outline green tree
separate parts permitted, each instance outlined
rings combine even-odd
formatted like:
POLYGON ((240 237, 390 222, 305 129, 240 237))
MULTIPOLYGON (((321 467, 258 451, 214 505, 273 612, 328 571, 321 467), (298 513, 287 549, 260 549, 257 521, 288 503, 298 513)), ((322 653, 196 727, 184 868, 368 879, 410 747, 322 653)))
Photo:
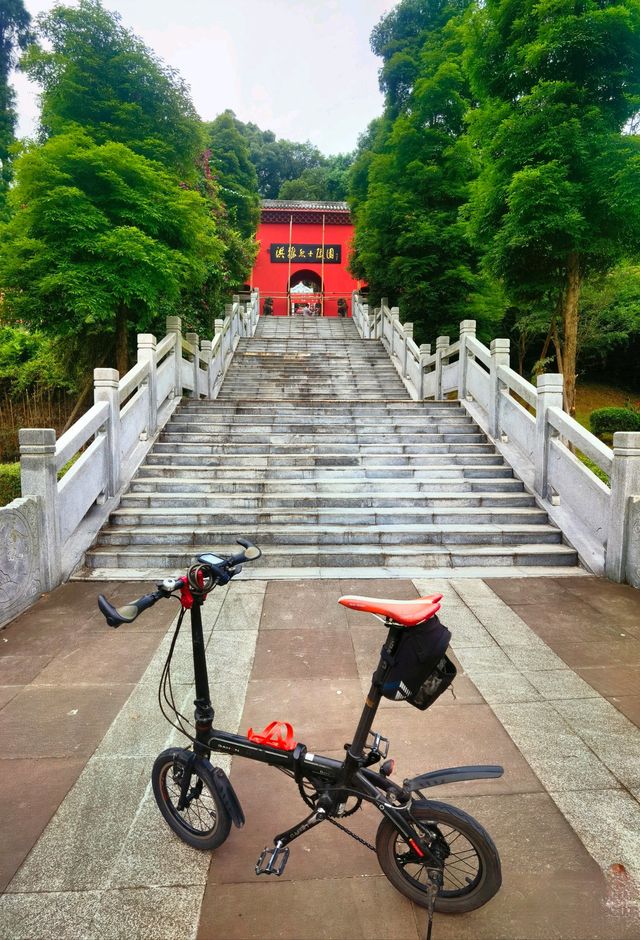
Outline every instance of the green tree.
POLYGON ((353 154, 340 154, 326 158, 324 165, 305 169, 298 178, 284 181, 280 188, 278 198, 292 200, 333 201, 344 201, 347 197, 349 189, 349 172, 353 159, 353 154))
POLYGON ((20 50, 25 49, 31 39, 30 26, 30 16, 24 6, 23 0, 4 0, 0 5, 0 219, 4 216, 6 209, 6 194, 12 178, 11 161, 11 147, 15 138, 16 117, 15 108, 15 94, 9 82, 10 74, 16 64, 20 50))
POLYGON ((299 143, 283 139, 277 139, 275 134, 269 130, 264 131, 252 122, 244 123, 234 116, 234 121, 239 131, 248 143, 250 158, 255 167, 258 179, 258 190, 261 197, 271 199, 277 199, 284 181, 298 179, 306 170, 324 165, 326 159, 319 150, 309 142, 299 143))
POLYGON ((29 147, 16 163, 16 185, 9 194, 15 213, 0 232, 0 281, 3 285, 5 309, 13 319, 46 333, 74 337, 85 334, 115 334, 116 366, 122 374, 128 368, 128 330, 146 331, 161 325, 160 316, 175 310, 183 293, 199 289, 211 276, 211 266, 219 265, 224 252, 209 209, 201 194, 180 187, 165 169, 117 142, 98 144, 79 129, 50 138, 44 145, 29 147))
POLYGON ((22 67, 32 79, 42 86, 41 134, 44 139, 65 132, 72 126, 79 126, 99 144, 115 141, 125 144, 137 153, 160 163, 186 178, 193 178, 196 157, 203 148, 200 123, 184 83, 177 73, 163 64, 136 36, 123 27, 119 15, 106 10, 98 0, 81 0, 76 7, 57 6, 38 18, 38 34, 46 42, 43 47, 32 45, 23 58, 22 67))
POLYGON ((471 138, 483 157, 482 171, 474 187, 470 210, 471 231, 478 247, 486 251, 487 264, 502 280, 514 304, 546 308, 550 334, 559 333, 558 366, 565 378, 565 408, 574 413, 581 288, 586 275, 609 270, 624 255, 637 250, 640 243, 640 140, 622 133, 640 105, 640 0, 580 0, 487 0, 468 22, 466 65, 472 88, 480 104, 470 114, 471 138))
MULTIPOLYGON (((417 338, 431 341, 441 332, 456 333, 460 320, 474 315, 483 323, 501 316, 501 303, 489 304, 487 283, 477 272, 477 253, 470 244, 460 212, 468 197, 469 183, 476 173, 475 158, 465 134, 465 115, 471 100, 461 61, 463 46, 459 3, 433 2, 429 4, 406 0, 375 28, 372 45, 385 59, 381 77, 388 96, 383 118, 373 122, 363 140, 352 173, 351 200, 356 224, 355 249, 351 265, 354 274, 368 282, 374 302, 384 295, 401 304, 403 314, 417 326, 417 338), (389 69, 398 56, 404 56, 408 47, 415 64, 410 80, 399 85, 389 82, 389 69)), ((499 297, 489 290, 494 302, 499 297)))
POLYGON ((247 141, 240 133, 235 123, 233 112, 225 111, 212 122, 206 125, 206 139, 211 152, 210 164, 219 185, 220 197, 227 209, 231 225, 237 229, 244 238, 252 238, 255 234, 259 218, 260 204, 256 170, 251 160, 247 141))

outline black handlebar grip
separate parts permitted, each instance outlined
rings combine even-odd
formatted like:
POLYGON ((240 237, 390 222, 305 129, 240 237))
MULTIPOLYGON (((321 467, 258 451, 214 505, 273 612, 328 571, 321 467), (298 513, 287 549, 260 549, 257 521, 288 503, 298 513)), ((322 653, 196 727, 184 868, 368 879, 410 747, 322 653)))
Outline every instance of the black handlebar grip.
POLYGON ((119 627, 122 623, 132 623, 142 611, 147 609, 155 604, 157 600, 164 596, 161 592, 156 592, 146 595, 120 608, 116 608, 102 595, 98 595, 98 607, 105 617, 108 625, 115 628, 119 627))

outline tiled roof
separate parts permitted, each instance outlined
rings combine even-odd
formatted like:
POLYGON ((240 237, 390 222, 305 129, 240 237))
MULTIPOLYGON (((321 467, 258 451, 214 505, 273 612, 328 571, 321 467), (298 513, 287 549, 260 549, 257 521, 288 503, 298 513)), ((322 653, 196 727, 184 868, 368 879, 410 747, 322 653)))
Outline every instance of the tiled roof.
POLYGON ((284 200, 264 199, 262 202, 262 209, 308 210, 349 211, 349 205, 345 202, 321 202, 294 200, 284 200))

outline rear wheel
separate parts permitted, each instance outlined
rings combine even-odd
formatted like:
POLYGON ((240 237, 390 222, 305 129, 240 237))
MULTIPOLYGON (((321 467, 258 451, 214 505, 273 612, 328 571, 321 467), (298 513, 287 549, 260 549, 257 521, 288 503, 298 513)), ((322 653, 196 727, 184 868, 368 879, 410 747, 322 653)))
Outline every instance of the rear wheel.
POLYGON ((180 748, 170 748, 159 755, 154 764, 152 772, 152 783, 154 795, 161 813, 172 830, 185 842, 193 847, 204 850, 211 850, 220 846, 230 834, 231 818, 219 799, 212 774, 212 769, 208 762, 199 758, 193 759, 191 752, 180 748), (184 805, 179 808, 184 778, 189 775, 184 805))
MULTIPOLYGON (((431 849, 444 859, 443 883, 436 898, 434 910, 447 913, 463 913, 479 908, 496 894, 501 884, 501 867, 497 850, 489 835, 475 819, 461 810, 443 803, 432 801, 418 801, 413 804, 411 814, 416 835, 429 843, 431 849)), ((379 825, 376 840, 376 851, 381 868, 394 887, 419 906, 428 907, 429 874, 424 861, 385 817, 379 825)))

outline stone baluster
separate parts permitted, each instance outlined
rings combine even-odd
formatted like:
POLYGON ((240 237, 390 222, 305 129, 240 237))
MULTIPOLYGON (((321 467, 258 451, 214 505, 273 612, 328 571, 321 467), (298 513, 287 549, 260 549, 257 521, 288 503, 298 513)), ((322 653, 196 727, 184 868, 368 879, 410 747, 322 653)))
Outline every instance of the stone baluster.
POLYGON ((228 355, 231 351, 232 342, 231 329, 233 320, 234 304, 225 304, 224 309, 225 329, 223 333, 222 341, 223 345, 222 350, 222 361, 223 369, 228 355))
POLYGON ((176 316, 168 316, 166 319, 166 333, 175 333, 174 360, 174 373, 173 396, 182 397, 182 333, 181 318, 176 316))
POLYGON ((431 344, 421 344, 419 348, 420 356, 420 385, 419 394, 420 400, 425 400, 425 393, 427 360, 431 355, 431 344))
POLYGON ((199 398, 199 337, 197 333, 193 332, 188 332, 185 337, 187 342, 194 348, 192 363, 191 362, 193 378, 193 390, 190 397, 197 399, 199 398))
POLYGON ((439 336, 436 341, 436 347, 435 351, 436 357, 435 365, 436 381, 435 400, 441 400, 443 396, 443 375, 444 357, 447 353, 450 342, 449 336, 439 336))
POLYGON ((214 370, 212 366, 212 340, 201 340, 201 356, 203 360, 207 365, 206 373, 207 383, 207 396, 210 400, 213 396, 214 374, 214 370))
POLYGON ((557 432, 549 423, 547 419, 547 410, 552 407, 562 410, 563 404, 563 374, 542 374, 537 377, 537 395, 534 463, 534 489, 537 494, 544 499, 550 498, 548 482, 549 449, 550 439, 557 436, 557 432))
POLYGON ((616 432, 613 437, 613 463, 610 482, 611 488, 609 517, 605 561, 606 576, 617 583, 625 580, 629 550, 634 538, 634 532, 629 523, 630 497, 640 495, 640 432, 616 432))
POLYGON ((491 358, 490 369, 490 384, 489 407, 489 434, 494 438, 498 438, 500 433, 499 423, 500 419, 500 398, 503 386, 498 377, 498 367, 510 365, 510 343, 508 339, 499 338, 492 341, 490 345, 491 358))
POLYGON ((402 374, 405 379, 408 377, 408 340, 413 338, 413 323, 408 322, 403 325, 403 334, 404 332, 403 341, 403 370, 402 374))
POLYGON ((467 349, 467 337, 475 338, 476 334, 476 320, 465 320, 460 323, 460 347, 459 358, 458 381, 458 397, 460 401, 464 400, 467 396, 468 366, 469 361, 473 356, 467 349))
POLYGON ((56 433, 54 429, 24 428, 19 430, 21 491, 23 497, 31 496, 37 499, 39 518, 39 544, 43 586, 46 591, 50 591, 60 583, 62 575, 61 548, 59 532, 57 475, 56 460, 56 433))
POLYGON ((151 334, 137 334, 137 362, 148 362, 149 370, 146 382, 148 393, 148 409, 147 432, 150 437, 154 435, 157 429, 157 417, 158 413, 157 388, 156 337, 151 334))
POLYGON ((97 433, 106 435, 106 460, 107 466, 106 497, 112 497, 118 493, 121 483, 121 432, 119 390, 119 375, 116 369, 98 368, 94 370, 94 403, 106 401, 109 407, 109 413, 103 429, 97 433))
POLYGON ((400 351, 396 345, 396 332, 395 325, 400 319, 399 307, 392 307, 389 311, 390 333, 390 355, 393 360, 394 354, 400 359, 400 351))

